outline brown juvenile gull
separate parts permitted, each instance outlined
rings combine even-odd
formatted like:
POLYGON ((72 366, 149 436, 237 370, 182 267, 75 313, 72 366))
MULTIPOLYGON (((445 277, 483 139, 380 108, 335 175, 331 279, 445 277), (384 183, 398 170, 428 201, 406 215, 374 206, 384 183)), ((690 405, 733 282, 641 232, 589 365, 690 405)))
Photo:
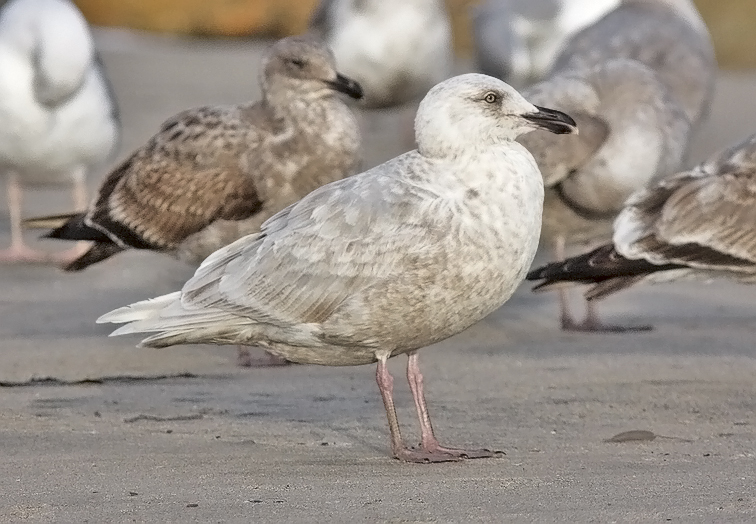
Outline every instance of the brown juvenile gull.
POLYGON ((576 131, 574 121, 563 113, 534 106, 507 84, 486 75, 472 74, 452 78, 434 87, 420 104, 415 125, 418 148, 365 172, 324 186, 266 221, 260 233, 247 236, 211 255, 179 292, 130 305, 102 316, 97 322, 129 323, 112 334, 156 332, 141 343, 154 348, 187 343, 243 344, 264 346, 274 354, 295 362, 338 366, 378 363, 376 376, 389 421, 393 457, 409 462, 435 462, 493 456, 492 451, 443 448, 435 438, 425 400, 416 350, 465 330, 505 303, 525 275, 537 248, 542 213, 543 181, 533 157, 514 138, 538 126, 559 134, 576 131), (420 422, 422 439, 419 449, 406 448, 403 443, 393 401, 393 379, 387 369, 387 359, 402 353, 409 354, 407 374, 420 422))
POLYGON ((127 249, 145 249, 169 254, 190 263, 199 263, 211 253, 243 236, 257 231, 266 219, 319 186, 355 173, 360 163, 360 134, 352 112, 339 97, 339 92, 358 98, 362 95, 359 85, 337 72, 332 54, 322 43, 310 37, 290 37, 276 42, 264 56, 261 77, 263 100, 236 106, 203 107, 182 112, 165 122, 159 132, 110 173, 100 187, 95 201, 86 212, 26 221, 29 227, 57 227, 45 237, 72 240, 89 240, 95 242, 89 251, 65 267, 69 271, 78 271, 127 249))
POLYGON ((589 253, 538 268, 528 275, 528 280, 543 280, 536 288, 545 290, 563 283, 592 284, 585 296, 590 300, 597 300, 642 281, 659 282, 688 277, 725 277, 748 283, 756 283, 756 134, 739 144, 718 154, 691 170, 677 174, 633 195, 615 222, 613 241, 589 253))
POLYGON ((625 58, 639 61, 656 72, 660 79, 671 91, 683 107, 694 129, 708 111, 716 79, 717 67, 712 40, 704 23, 692 0, 623 0, 618 7, 590 26, 584 29, 569 40, 554 65, 553 72, 597 65, 614 58, 625 58))
MULTIPOLYGON (((653 71, 637 61, 616 58, 591 68, 562 72, 525 91, 525 96, 534 103, 565 111, 575 118, 581 131, 579 136, 558 136, 534 131, 519 140, 534 156, 544 177, 545 191, 542 241, 553 249, 556 261, 565 259, 565 246, 604 243, 611 238, 612 223, 631 194, 657 179, 676 173, 686 152, 690 131, 690 124, 683 107, 653 71)), ((559 299, 562 329, 576 331, 623 331, 631 328, 604 325, 600 321, 592 304, 587 302, 587 315, 584 321, 576 322, 569 310, 567 289, 559 289, 559 299)))
POLYGON ((83 253, 81 245, 65 252, 51 253, 31 249, 24 243, 21 217, 24 189, 29 186, 71 186, 76 209, 84 209, 87 205, 86 178, 90 170, 114 153, 119 139, 120 127, 115 100, 101 64, 87 23, 74 4, 66 0, 0 0, 0 174, 5 175, 11 230, 11 246, 0 252, 0 262, 67 262, 83 253))

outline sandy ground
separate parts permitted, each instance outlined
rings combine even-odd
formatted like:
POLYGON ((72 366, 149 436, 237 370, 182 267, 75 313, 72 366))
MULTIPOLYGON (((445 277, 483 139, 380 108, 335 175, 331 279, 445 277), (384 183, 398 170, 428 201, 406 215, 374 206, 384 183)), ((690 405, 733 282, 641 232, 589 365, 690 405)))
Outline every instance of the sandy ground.
MULTIPOLYGON (((149 253, 129 253, 72 276, 47 267, 0 267, 0 466, 0 522, 66 522, 373 522, 750 522, 756 520, 755 482, 756 374, 753 289, 724 282, 634 289, 601 304, 607 320, 655 324, 654 332, 631 335, 566 335, 557 331, 554 297, 531 294, 525 285, 511 302, 469 331, 422 352, 429 400, 438 434, 447 444, 492 447, 507 453, 501 458, 440 465, 406 465, 388 457, 388 433, 372 366, 345 368, 291 367, 247 370, 234 367, 234 348, 179 347, 162 350, 135 350, 136 338, 107 339, 108 327, 94 325, 94 318, 115 307, 176 289, 191 273, 191 267, 149 253), (650 432, 645 440, 614 443, 604 440, 632 429, 650 432)), ((258 96, 256 79, 260 42, 202 43, 110 33, 100 35, 104 57, 120 100, 125 130, 121 157, 147 138, 163 119, 183 108, 209 103, 232 103, 258 96)), ((701 132, 691 155, 694 161, 754 131, 756 74, 722 74, 708 125, 701 132)), ((401 151, 399 127, 408 114, 387 115, 367 124, 366 165, 372 165, 401 151)), ((405 358, 394 360, 400 418, 410 442, 418 437, 411 398, 402 378, 405 358)), ((24 214, 63 212, 71 206, 62 192, 42 191, 31 194, 24 214)), ((7 243, 7 213, 2 205, 0 242, 7 243)))

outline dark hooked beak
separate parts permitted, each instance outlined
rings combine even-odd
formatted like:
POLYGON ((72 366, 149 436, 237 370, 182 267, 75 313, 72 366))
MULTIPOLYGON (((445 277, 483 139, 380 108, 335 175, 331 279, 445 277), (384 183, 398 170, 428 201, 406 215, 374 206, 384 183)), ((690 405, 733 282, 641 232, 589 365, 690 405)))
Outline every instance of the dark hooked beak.
POLYGON ((363 96, 363 90, 359 83, 338 73, 335 81, 326 81, 326 84, 337 91, 345 94, 352 98, 360 100, 363 96))
POLYGON ((562 112, 555 110, 536 106, 538 112, 529 114, 521 115, 527 120, 533 123, 538 127, 545 129, 556 134, 577 134, 578 130, 576 122, 568 115, 562 112))

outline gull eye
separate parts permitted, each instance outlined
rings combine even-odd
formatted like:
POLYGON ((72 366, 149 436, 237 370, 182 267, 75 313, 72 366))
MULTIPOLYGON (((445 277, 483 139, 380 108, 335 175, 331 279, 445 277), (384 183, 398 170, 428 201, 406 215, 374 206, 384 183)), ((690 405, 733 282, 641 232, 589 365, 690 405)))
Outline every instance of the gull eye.
POLYGON ((496 93, 492 92, 488 92, 484 97, 484 101, 487 103, 491 104, 495 103, 499 100, 499 96, 496 93))
POLYGON ((296 58, 294 59, 290 59, 289 62, 293 65, 300 69, 302 69, 305 67, 306 63, 305 61, 301 59, 296 58))

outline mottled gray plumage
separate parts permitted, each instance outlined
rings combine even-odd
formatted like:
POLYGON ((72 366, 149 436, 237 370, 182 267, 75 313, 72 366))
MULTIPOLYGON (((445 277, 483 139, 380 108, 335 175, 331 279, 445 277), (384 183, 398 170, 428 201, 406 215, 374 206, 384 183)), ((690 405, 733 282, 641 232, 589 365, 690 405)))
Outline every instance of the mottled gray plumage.
POLYGON ((637 62, 629 60, 611 60, 596 67, 559 74, 526 90, 524 95, 536 104, 549 106, 567 112, 579 123, 580 135, 563 135, 535 132, 518 139, 534 156, 542 172, 547 190, 542 238, 553 246, 558 235, 568 244, 605 240, 611 233, 611 224, 627 198, 653 180, 675 173, 679 168, 688 145, 690 124, 682 107, 653 71, 637 62))
MULTIPOLYGON (((565 247, 585 243, 606 242, 611 238, 612 224, 627 198, 634 192, 645 187, 654 180, 673 174, 679 169, 688 145, 691 127, 683 108, 654 72, 639 62, 621 59, 608 61, 596 67, 562 72, 526 91, 526 96, 537 104, 550 106, 569 113, 578 123, 580 134, 576 136, 559 136, 543 133, 532 133, 519 139, 533 154, 543 174, 546 188, 542 240, 553 249, 557 260, 564 258, 565 247)), ((564 329, 577 329, 568 310, 566 296, 561 296, 562 324, 564 329)))
POLYGON ((321 0, 310 21, 310 29, 323 38, 333 51, 340 69, 361 84, 365 92, 363 106, 367 108, 380 108, 391 107, 418 100, 435 84, 450 76, 453 63, 452 40, 450 22, 442 0, 321 0))
POLYGON ((399 441, 385 363, 389 357, 414 351, 462 331, 502 305, 512 294, 528 269, 537 248, 542 208, 543 182, 533 158, 514 138, 532 127, 545 126, 556 132, 574 132, 574 123, 565 115, 536 108, 505 83, 483 75, 471 74, 453 78, 434 87, 421 103, 416 120, 417 149, 363 173, 324 186, 268 220, 258 235, 247 236, 209 256, 181 291, 113 311, 97 321, 128 323, 112 334, 156 332, 141 344, 157 347, 186 343, 261 345, 274 354, 296 362, 329 365, 357 365, 379 361, 379 382, 389 416, 395 456, 409 460, 418 458, 399 441))
POLYGON ((623 0, 622 4, 594 24, 584 29, 569 40, 554 65, 553 73, 578 68, 595 66, 613 58, 625 58, 637 60, 656 72, 662 82, 666 84, 683 107, 692 125, 696 126, 707 111, 713 92, 717 69, 712 41, 705 25, 691 0, 623 0))
POLYGON ((545 281, 538 287, 547 288, 556 283, 569 282, 593 284, 586 294, 588 299, 598 299, 642 281, 666 281, 689 276, 723 276, 750 283, 756 281, 756 134, 720 153, 693 169, 667 178, 633 195, 615 222, 613 242, 587 254, 536 269, 528 279, 545 281))
POLYGON ((67 267, 71 270, 79 270, 127 248, 147 249, 167 253, 189 262, 198 263, 215 250, 259 229, 267 218, 321 185, 355 173, 360 164, 360 139, 356 120, 336 91, 345 91, 359 97, 359 86, 337 73, 333 56, 323 44, 311 37, 291 37, 277 42, 265 56, 261 78, 264 98, 259 102, 227 107, 206 107, 185 111, 166 121, 159 132, 110 173, 99 189, 97 199, 85 214, 30 220, 30 225, 59 227, 47 236, 54 238, 93 240, 95 244, 90 251, 67 267))

